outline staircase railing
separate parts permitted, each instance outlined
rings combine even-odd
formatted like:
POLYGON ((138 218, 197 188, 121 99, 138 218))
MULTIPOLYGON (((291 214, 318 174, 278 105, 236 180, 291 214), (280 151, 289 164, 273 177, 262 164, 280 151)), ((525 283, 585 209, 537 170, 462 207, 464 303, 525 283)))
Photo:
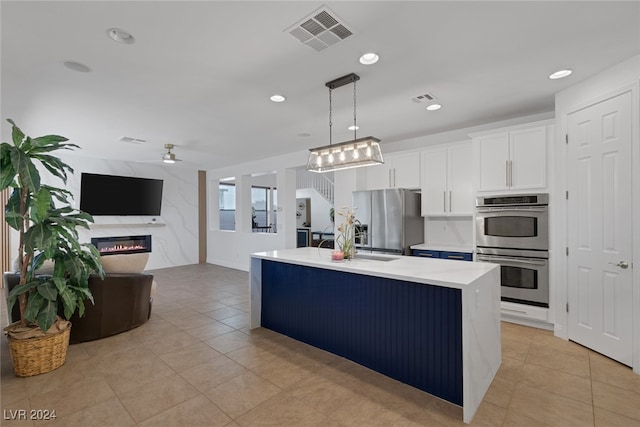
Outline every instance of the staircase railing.
POLYGON ((296 178, 296 189, 310 188, 314 189, 333 206, 334 203, 334 183, 332 174, 322 174, 309 172, 305 170, 298 170, 296 178))

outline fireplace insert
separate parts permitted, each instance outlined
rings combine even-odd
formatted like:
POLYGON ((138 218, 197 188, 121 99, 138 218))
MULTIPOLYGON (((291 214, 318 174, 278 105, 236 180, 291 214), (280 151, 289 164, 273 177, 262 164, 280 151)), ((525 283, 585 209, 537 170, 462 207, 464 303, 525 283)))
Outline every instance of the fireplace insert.
POLYGON ((91 244, 95 246, 102 256, 118 254, 149 253, 151 252, 151 235, 142 235, 138 236, 128 236, 106 237, 99 237, 91 238, 91 244))

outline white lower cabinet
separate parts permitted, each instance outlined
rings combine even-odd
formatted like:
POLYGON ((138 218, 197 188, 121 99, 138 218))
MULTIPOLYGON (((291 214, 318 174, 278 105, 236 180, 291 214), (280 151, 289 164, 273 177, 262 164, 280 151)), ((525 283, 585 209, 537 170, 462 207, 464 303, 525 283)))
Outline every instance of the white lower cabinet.
POLYGON ((503 321, 521 324, 529 326, 552 330, 554 326, 549 321, 549 309, 546 308, 501 301, 501 317, 503 321))
POLYGON ((462 143, 423 151, 421 156, 422 168, 422 201, 421 212, 423 216, 472 216, 474 207, 473 202, 472 148, 470 142, 462 143))

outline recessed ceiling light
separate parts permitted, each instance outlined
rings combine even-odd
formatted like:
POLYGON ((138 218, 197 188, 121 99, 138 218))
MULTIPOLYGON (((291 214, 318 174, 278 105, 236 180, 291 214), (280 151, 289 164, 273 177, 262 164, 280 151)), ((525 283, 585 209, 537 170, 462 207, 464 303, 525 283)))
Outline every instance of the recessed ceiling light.
POLYGON ((435 103, 434 104, 430 104, 430 105, 426 107, 426 110, 430 111, 434 111, 438 110, 442 108, 442 105, 435 103))
POLYGON ((301 137, 309 137, 312 135, 309 133, 303 132, 305 133, 298 133, 298 136, 301 137))
POLYGON ((74 71, 86 73, 91 71, 91 69, 87 66, 78 62, 72 61, 66 61, 62 64, 67 68, 74 71))
POLYGON ((351 131, 358 130, 359 130, 359 126, 353 125, 352 125, 347 128, 347 129, 351 131))
POLYGON ((270 98, 270 100, 277 103, 283 102, 287 99, 284 96, 276 94, 277 95, 272 95, 270 98))
POLYGON ((364 65, 369 65, 374 64, 379 60, 379 56, 377 54, 373 53, 365 53, 359 58, 359 62, 364 65))
POLYGON ((128 44, 132 44, 135 42, 135 38, 129 33, 121 29, 117 28, 110 28, 106 30, 106 34, 113 40, 119 43, 128 44))
POLYGON ((555 72, 550 75, 549 74, 549 79, 560 79, 568 76, 573 73, 571 69, 563 69, 565 70, 560 70, 555 72))

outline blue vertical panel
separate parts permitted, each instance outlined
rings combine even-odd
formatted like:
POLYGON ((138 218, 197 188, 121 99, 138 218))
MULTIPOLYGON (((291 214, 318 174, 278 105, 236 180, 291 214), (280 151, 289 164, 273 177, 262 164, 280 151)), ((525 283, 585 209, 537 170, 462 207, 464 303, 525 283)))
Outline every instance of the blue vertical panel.
POLYGON ((390 377, 462 406, 462 317, 461 290, 384 278, 368 276, 263 260, 262 271, 262 326, 346 358, 390 377))

